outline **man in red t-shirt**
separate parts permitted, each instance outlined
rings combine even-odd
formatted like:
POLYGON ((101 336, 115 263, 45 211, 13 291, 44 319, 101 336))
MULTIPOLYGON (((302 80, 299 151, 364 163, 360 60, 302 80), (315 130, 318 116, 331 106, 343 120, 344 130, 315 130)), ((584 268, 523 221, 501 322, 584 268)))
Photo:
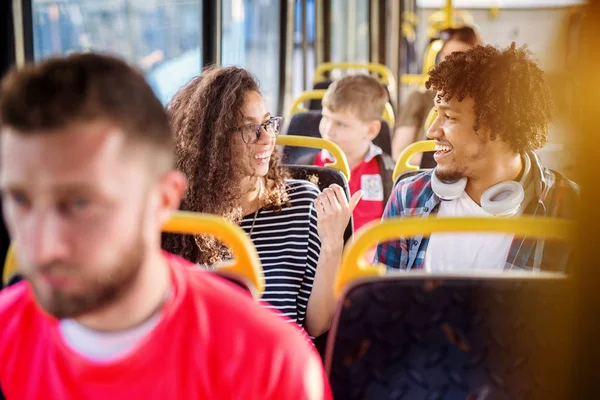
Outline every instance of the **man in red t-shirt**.
POLYGON ((298 330, 252 301, 250 297, 229 283, 160 249, 160 228, 177 208, 186 185, 184 176, 173 169, 173 145, 166 113, 141 74, 115 58, 84 53, 13 71, 3 80, 0 101, 0 178, 5 218, 16 248, 20 271, 26 280, 0 292, 0 387, 6 399, 230 399, 329 399, 331 394, 318 358, 298 330))
MULTIPOLYGON (((352 213, 355 231, 370 221, 380 220, 392 185, 393 160, 372 142, 381 130, 381 116, 389 97, 386 88, 374 78, 368 75, 348 75, 332 83, 327 90, 322 101, 323 106, 322 117, 319 128, 322 137, 337 144, 345 154, 351 169, 349 187, 351 196, 362 189, 363 195, 352 213)), ((314 157, 301 159, 298 163, 323 166, 334 161, 333 156, 325 149, 314 157)))

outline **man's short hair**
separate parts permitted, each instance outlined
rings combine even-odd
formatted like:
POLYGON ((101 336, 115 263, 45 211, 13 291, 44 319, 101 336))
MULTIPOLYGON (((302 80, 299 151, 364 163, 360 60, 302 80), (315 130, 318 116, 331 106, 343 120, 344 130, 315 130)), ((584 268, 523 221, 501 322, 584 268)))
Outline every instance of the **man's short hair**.
POLYGON ((36 133, 43 131, 54 131, 75 123, 105 120, 120 127, 129 141, 137 145, 146 143, 159 151, 168 151, 173 158, 173 141, 166 112, 141 73, 123 61, 112 56, 89 53, 71 55, 67 57, 49 59, 38 64, 27 65, 20 69, 14 68, 2 80, 0 91, 0 123, 2 127, 10 127, 23 134, 36 133))
POLYGON ((364 122, 380 119, 386 104, 389 100, 389 95, 384 85, 374 78, 368 75, 363 74, 346 76, 332 83, 327 90, 323 99, 322 104, 333 112, 351 112, 359 119, 364 122))
POLYGON ((468 96, 473 97, 475 118, 474 130, 477 131, 482 125, 491 130, 491 140, 498 139, 508 142, 515 151, 522 152, 539 149, 546 143, 548 129, 551 122, 554 108, 549 87, 543 72, 531 58, 531 54, 525 46, 519 48, 513 43, 509 48, 499 49, 492 46, 477 46, 465 52, 456 52, 451 54, 431 71, 426 87, 438 91, 438 97, 448 101, 453 98, 461 101, 468 96))

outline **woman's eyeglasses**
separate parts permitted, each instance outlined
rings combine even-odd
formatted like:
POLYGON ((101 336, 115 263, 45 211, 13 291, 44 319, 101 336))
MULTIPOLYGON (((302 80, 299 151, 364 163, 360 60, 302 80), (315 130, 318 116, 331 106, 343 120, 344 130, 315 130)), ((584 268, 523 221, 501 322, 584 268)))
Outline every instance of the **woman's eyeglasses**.
POLYGON ((261 124, 255 123, 250 123, 236 129, 236 130, 241 131, 244 143, 249 144, 254 144, 259 140, 263 130, 265 131, 273 137, 277 137, 279 134, 282 121, 282 117, 271 117, 269 120, 261 124))

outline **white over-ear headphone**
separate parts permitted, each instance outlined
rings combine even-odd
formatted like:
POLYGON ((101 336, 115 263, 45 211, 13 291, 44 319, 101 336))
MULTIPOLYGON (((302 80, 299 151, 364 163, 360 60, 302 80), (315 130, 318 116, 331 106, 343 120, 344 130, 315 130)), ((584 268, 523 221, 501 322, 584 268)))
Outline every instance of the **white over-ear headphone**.
MULTIPOLYGON (((509 217, 518 214, 525 196, 525 192, 523 186, 524 181, 528 175, 531 167, 529 156, 522 157, 524 164, 524 172, 520 182, 512 181, 508 181, 502 182, 491 187, 484 192, 481 198, 481 206, 483 210, 493 215, 509 217)), ((432 189, 437 196, 443 200, 453 200, 459 198, 463 193, 467 184, 467 178, 463 177, 457 181, 450 183, 445 183, 439 180, 434 169, 432 176, 432 189)))

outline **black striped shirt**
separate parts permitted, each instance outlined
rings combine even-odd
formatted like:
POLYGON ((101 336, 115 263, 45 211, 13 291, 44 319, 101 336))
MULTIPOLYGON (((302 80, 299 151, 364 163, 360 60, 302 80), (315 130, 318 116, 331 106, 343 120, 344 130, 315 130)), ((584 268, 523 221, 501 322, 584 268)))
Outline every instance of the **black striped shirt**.
MULTIPOLYGON (((314 202, 320 190, 314 185, 306 181, 287 180, 287 191, 290 204, 277 211, 259 209, 252 233, 250 237, 256 248, 262 264, 266 285, 262 300, 268 303, 267 307, 278 310, 303 327, 309 297, 311 292, 320 252, 321 245, 317 229, 317 217, 314 202)), ((250 233, 254 217, 253 213, 243 218, 240 225, 246 233, 250 233)))

